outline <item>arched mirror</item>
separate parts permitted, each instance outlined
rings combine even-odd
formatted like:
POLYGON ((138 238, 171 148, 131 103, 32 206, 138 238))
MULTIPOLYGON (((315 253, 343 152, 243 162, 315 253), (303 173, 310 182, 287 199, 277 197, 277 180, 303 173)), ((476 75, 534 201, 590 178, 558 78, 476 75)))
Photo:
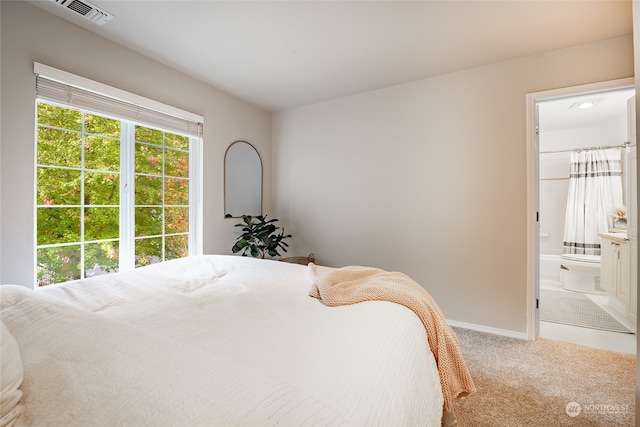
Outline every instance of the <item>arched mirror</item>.
POLYGON ((243 215, 250 215, 254 216, 262 214, 262 164, 261 159, 256 149, 249 143, 242 141, 237 141, 230 145, 225 155, 225 217, 239 217, 243 215))

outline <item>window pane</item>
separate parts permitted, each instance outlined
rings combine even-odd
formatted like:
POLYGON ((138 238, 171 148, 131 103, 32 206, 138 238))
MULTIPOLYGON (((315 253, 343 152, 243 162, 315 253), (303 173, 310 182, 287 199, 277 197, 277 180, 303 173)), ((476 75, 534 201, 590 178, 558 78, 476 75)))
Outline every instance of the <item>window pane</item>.
POLYGON ((84 201, 86 205, 118 205, 119 203, 120 180, 119 174, 115 173, 87 172, 85 174, 85 199, 84 201))
POLYGON ((108 241, 110 242, 90 243, 85 245, 85 277, 89 277, 101 275, 118 271, 119 263, 119 241, 108 241))
POLYGON ((136 144, 135 165, 135 173, 158 175, 162 175, 162 162, 163 152, 162 148, 140 144, 136 144))
POLYGON ((159 130, 140 126, 136 126, 135 131, 135 142, 143 142, 157 145, 161 146, 163 142, 163 132, 159 130))
POLYGON ((165 149, 165 173, 167 176, 184 177, 188 177, 189 156, 188 152, 179 151, 170 149, 165 149))
POLYGON ((189 179, 167 178, 165 181, 165 205, 188 205, 189 197, 189 179))
POLYGON ((158 177, 135 175, 135 205, 162 205, 162 179, 158 177))
POLYGON ((85 132, 88 133, 116 138, 120 138, 120 121, 88 113, 85 113, 85 132))
POLYGON ((38 103, 38 123, 44 125, 72 130, 81 131, 82 129, 82 114, 80 111, 48 104, 44 103, 38 103))
POLYGON ((165 234, 171 234, 188 232, 189 228, 189 208, 173 207, 166 207, 165 210, 165 234))
POLYGON ((162 207, 135 207, 135 237, 162 235, 162 207))
POLYGON ((138 267, 157 263, 162 261, 162 237, 152 238, 136 239, 135 244, 135 266, 138 267))
POLYGON ((67 208, 50 207, 46 208, 37 208, 37 244, 41 245, 76 242, 80 242, 80 208, 67 208))
POLYGON ((165 146, 187 150, 189 149, 189 139, 188 137, 170 133, 165 133, 165 146))
POLYGON ((85 241, 115 239, 119 237, 119 208, 85 208, 85 241))
POLYGON ((81 158, 82 150, 81 137, 80 133, 52 129, 48 128, 38 128, 38 134, 37 163, 44 165, 60 166, 77 168, 81 167, 81 158))
POLYGON ((37 170, 37 196, 36 204, 49 206, 56 205, 80 205, 81 201, 81 172, 76 170, 70 170, 54 168, 43 168, 39 167, 37 170))
POLYGON ((39 286, 41 286, 73 280, 81 278, 80 271, 80 245, 74 245, 70 246, 37 249, 37 278, 39 286))
POLYGON ((169 260, 188 256, 188 237, 187 233, 182 235, 168 236, 165 239, 165 260, 169 260))
POLYGON ((120 171, 120 142, 116 139, 103 138, 94 136, 87 136, 85 139, 85 168, 89 169, 111 171, 120 171))

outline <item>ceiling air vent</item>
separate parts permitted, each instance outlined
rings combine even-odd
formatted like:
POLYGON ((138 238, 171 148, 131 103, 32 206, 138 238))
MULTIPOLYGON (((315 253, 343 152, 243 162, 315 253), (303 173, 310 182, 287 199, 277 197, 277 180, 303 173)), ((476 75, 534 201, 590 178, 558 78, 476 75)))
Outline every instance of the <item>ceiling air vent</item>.
POLYGON ((74 12, 99 25, 103 25, 104 24, 113 18, 113 15, 106 11, 86 1, 74 0, 49 0, 59 5, 74 12))

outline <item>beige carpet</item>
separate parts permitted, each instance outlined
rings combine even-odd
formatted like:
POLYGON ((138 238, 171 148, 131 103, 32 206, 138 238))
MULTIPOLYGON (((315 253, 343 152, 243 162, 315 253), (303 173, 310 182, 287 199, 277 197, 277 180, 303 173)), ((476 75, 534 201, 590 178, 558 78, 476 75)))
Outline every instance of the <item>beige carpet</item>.
POLYGON ((458 328, 454 328, 460 342, 461 348, 477 387, 477 393, 455 403, 459 427, 532 426, 634 426, 635 414, 635 355, 614 352, 545 339, 531 342, 458 328), (572 416, 567 413, 567 405, 572 416))

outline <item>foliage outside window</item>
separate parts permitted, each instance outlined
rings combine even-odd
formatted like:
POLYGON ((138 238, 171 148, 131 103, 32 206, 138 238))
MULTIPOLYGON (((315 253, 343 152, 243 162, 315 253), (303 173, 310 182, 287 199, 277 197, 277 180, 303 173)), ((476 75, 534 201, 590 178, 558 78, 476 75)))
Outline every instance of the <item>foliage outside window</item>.
POLYGON ((74 109, 38 101, 37 111, 36 198, 36 259, 37 281, 39 286, 119 271, 124 267, 145 265, 170 259, 184 257, 189 254, 189 137, 179 135, 74 109))

